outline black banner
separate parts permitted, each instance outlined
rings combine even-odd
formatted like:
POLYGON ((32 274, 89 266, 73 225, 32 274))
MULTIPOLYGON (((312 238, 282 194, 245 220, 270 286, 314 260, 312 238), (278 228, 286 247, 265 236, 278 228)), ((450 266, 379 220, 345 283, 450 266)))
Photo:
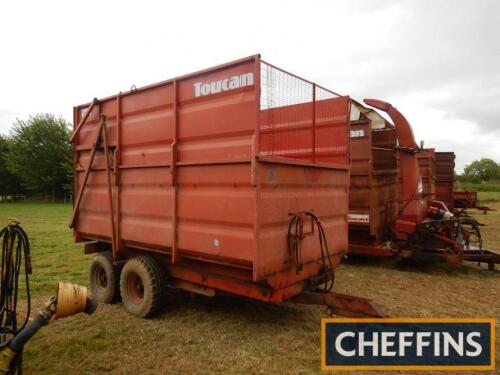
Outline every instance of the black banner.
POLYGON ((458 369, 494 369, 494 319, 404 319, 390 318, 388 319, 322 319, 322 369, 329 369, 429 369, 458 369))

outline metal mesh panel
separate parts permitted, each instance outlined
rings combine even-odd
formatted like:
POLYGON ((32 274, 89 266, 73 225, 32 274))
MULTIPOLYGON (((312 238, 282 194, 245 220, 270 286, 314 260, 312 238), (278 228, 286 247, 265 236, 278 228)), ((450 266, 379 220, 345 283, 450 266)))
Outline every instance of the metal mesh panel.
POLYGON ((260 155, 298 159, 309 162, 342 163, 348 163, 347 135, 348 123, 348 99, 313 84, 266 63, 261 62, 260 134, 260 155))
POLYGON ((265 156, 274 156, 304 159, 310 158, 312 147, 311 127, 312 123, 312 110, 313 84, 293 76, 270 65, 261 62, 261 113, 260 130, 261 134, 260 147, 260 155, 265 156))
POLYGON ((340 97, 334 93, 323 88, 315 86, 315 118, 314 122, 315 130, 315 148, 313 152, 315 162, 347 164, 349 160, 348 158, 349 152, 348 148, 349 136, 348 132, 349 128, 349 102, 347 97, 340 97))

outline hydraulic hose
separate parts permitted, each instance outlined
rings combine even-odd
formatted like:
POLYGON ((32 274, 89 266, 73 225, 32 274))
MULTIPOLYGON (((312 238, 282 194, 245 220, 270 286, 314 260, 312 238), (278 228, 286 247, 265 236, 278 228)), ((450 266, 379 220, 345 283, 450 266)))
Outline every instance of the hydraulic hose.
POLYGON ((9 348, 16 353, 22 351, 24 344, 30 340, 43 326, 48 324, 52 316, 45 313, 42 311, 37 314, 37 315, 32 321, 11 340, 8 345, 9 348))
MULTIPOLYGON (((0 238, 2 247, 0 276, 1 280, 0 291, 0 347, 4 346, 25 327, 28 322, 31 308, 31 299, 29 281, 29 276, 32 271, 30 255, 30 247, 28 237, 17 221, 11 221, 8 225, 0 231, 0 238), (17 310, 17 306, 20 295, 20 288, 24 288, 24 293, 26 300, 26 311, 24 315, 19 314, 17 310)), ((14 373, 21 374, 22 347, 17 352, 9 373, 14 373)))
POLYGON ((75 284, 59 283, 56 292, 56 296, 51 297, 46 303, 43 309, 39 311, 34 319, 29 321, 31 306, 31 299, 29 283, 29 276, 32 271, 30 256, 30 249, 28 237, 17 221, 12 221, 0 231, 0 239, 2 244, 0 302, 0 374, 22 374, 22 358, 24 345, 45 325, 53 318, 57 319, 83 312, 90 315, 97 309, 97 304, 89 297, 87 288, 75 284), (27 305, 26 314, 18 323, 17 305, 20 289, 24 285, 27 305))
POLYGON ((292 262, 295 261, 296 267, 296 272, 298 273, 302 270, 303 266, 301 247, 301 242, 304 237, 303 228, 303 223, 304 217, 309 217, 314 223, 318 231, 318 236, 320 244, 322 266, 323 278, 324 280, 322 292, 327 293, 332 290, 335 278, 334 269, 329 250, 327 240, 323 226, 318 216, 314 212, 305 210, 298 213, 293 213, 289 215, 292 216, 288 228, 287 239, 289 254, 292 260, 292 262))

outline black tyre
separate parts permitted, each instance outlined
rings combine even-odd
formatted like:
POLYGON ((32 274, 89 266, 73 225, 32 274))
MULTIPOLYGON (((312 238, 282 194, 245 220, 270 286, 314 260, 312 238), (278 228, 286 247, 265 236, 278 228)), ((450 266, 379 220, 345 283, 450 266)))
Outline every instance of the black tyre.
POLYGON ((120 288, 123 305, 128 312, 136 316, 145 318, 153 316, 160 311, 163 306, 166 294, 166 274, 164 268, 155 260, 148 256, 139 256, 126 262, 121 273, 120 282, 120 288))
POLYGON ((111 252, 107 251, 97 254, 91 261, 89 272, 89 287, 94 300, 100 303, 112 303, 117 302, 120 298, 120 290, 119 286, 120 274, 120 268, 114 265, 113 264, 113 258, 111 252))

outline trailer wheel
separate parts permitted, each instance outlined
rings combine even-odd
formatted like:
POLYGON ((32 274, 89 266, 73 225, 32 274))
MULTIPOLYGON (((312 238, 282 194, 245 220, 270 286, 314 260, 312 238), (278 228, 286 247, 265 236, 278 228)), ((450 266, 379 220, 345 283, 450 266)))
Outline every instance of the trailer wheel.
POLYGON ((126 262, 121 273, 120 284, 120 288, 123 304, 126 310, 130 313, 136 316, 145 318, 153 316, 161 310, 165 299, 166 289, 166 274, 164 268, 155 260, 148 256, 139 256, 126 262))
POLYGON ((120 290, 119 286, 120 274, 120 268, 114 265, 113 264, 113 258, 110 251, 106 251, 95 255, 91 262, 89 272, 89 282, 90 290, 95 300, 100 303, 110 303, 117 302, 120 298, 120 290))

